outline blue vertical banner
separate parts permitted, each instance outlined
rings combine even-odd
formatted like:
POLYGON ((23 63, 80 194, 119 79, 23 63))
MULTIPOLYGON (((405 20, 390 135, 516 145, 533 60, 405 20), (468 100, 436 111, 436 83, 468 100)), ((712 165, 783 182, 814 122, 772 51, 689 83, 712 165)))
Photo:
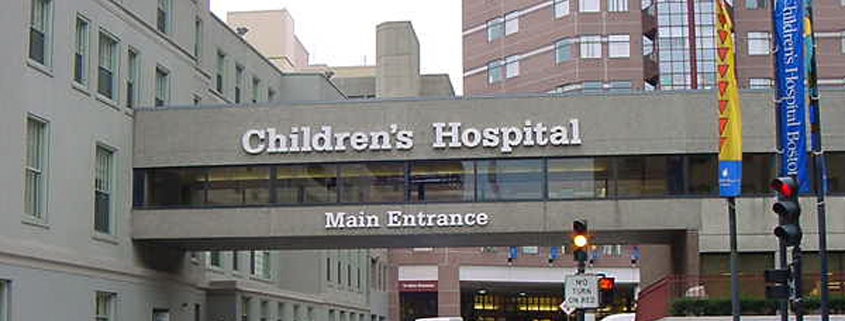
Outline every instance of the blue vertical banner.
POLYGON ((797 179, 800 192, 811 192, 811 186, 807 171, 806 113, 805 72, 804 41, 804 0, 775 0, 772 15, 774 30, 775 64, 776 104, 778 126, 779 146, 782 152, 780 162, 779 176, 791 176, 797 179))
POLYGON ((511 246, 510 248, 509 246, 508 259, 512 260, 517 258, 518 248, 515 246, 511 246))
POLYGON ((552 260, 557 259, 559 256, 559 251, 560 247, 556 246, 553 246, 549 248, 549 259, 552 260))

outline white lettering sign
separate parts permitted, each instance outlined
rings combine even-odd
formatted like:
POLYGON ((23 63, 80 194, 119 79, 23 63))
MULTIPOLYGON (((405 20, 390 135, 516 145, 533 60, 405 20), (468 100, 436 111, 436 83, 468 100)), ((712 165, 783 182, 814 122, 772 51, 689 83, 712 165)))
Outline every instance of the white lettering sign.
MULTIPOLYGON (((265 153, 276 154, 319 152, 341 152, 352 150, 360 152, 367 151, 411 150, 414 145, 414 132, 409 130, 400 130, 398 125, 392 123, 387 130, 365 131, 335 131, 332 126, 322 126, 316 129, 306 126, 292 126, 286 134, 276 128, 256 129, 249 129, 241 136, 241 147, 247 154, 256 155, 265 153)), ((571 119, 563 125, 546 125, 540 122, 535 123, 528 119, 520 126, 487 127, 481 128, 466 126, 458 122, 432 122, 433 138, 432 147, 436 149, 472 148, 480 146, 484 148, 494 148, 505 154, 510 153, 517 147, 581 145, 580 127, 578 119, 571 119)))
POLYGON ((599 277, 596 275, 590 274, 583 274, 579 275, 568 275, 565 279, 565 296, 563 304, 561 306, 566 308, 577 309, 597 308, 599 305, 598 281, 599 277))
POLYGON ((490 223, 490 216, 485 213, 426 213, 422 212, 414 213, 404 213, 401 211, 386 211, 383 216, 365 213, 363 211, 356 213, 334 212, 325 212, 325 229, 355 229, 378 228, 384 227, 389 228, 402 228, 415 227, 419 228, 438 227, 460 227, 485 226, 490 223), (385 218, 383 225, 381 218, 385 218))

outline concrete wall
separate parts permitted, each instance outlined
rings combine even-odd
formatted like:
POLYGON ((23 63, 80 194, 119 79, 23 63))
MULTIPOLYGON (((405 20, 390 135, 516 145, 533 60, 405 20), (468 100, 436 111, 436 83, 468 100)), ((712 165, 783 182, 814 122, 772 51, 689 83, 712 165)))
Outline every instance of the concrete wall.
POLYGON ((402 22, 385 22, 377 25, 376 44, 376 93, 377 97, 415 97, 419 96, 421 86, 420 75, 420 65, 419 43, 410 21, 402 22))
MULTIPOLYGON (((137 167, 290 163, 502 157, 575 156, 692 153, 715 153, 715 98, 710 92, 685 92, 669 94, 655 94, 503 97, 486 99, 384 100, 338 103, 289 104, 248 108, 178 109, 141 112, 136 126, 135 163, 137 167), (246 155, 239 147, 241 135, 251 128, 333 125, 336 131, 353 130, 385 130, 391 123, 414 131, 415 147, 410 151, 347 152, 246 155), (461 122, 465 127, 518 126, 527 119, 548 124, 565 122, 570 118, 579 118, 583 143, 577 146, 555 147, 519 147, 509 154, 493 148, 434 149, 432 122, 461 122), (191 128, 190 135, 183 134, 184 128, 191 128), (181 140, 167 140, 178 135, 181 140)), ((725 202, 717 198, 656 199, 485 203, 372 205, 182 210, 136 210, 133 216, 136 239, 194 239, 190 245, 199 248, 225 246, 202 238, 229 237, 285 248, 334 247, 342 238, 344 246, 378 246, 389 238, 395 246, 416 246, 474 245, 546 244, 561 234, 560 228, 575 217, 587 218, 598 237, 610 242, 654 239, 662 243, 675 237, 654 232, 658 230, 697 231, 700 252, 727 251, 724 221, 725 202), (360 212, 382 214, 388 210, 437 213, 485 212, 494 216, 491 224, 483 228, 467 227, 434 230, 422 228, 354 230, 325 230, 324 212, 360 212), (431 238, 414 237, 420 235, 438 236, 431 238)), ((774 144, 770 92, 743 92, 744 143, 746 152, 772 152, 774 144)), ((772 201, 766 197, 743 197, 737 201, 740 215, 740 249, 746 251, 772 250, 771 230, 775 219, 768 211, 772 201)), ((845 125, 834 120, 845 119, 845 92, 825 92, 824 126, 827 151, 845 151, 845 125)), ((845 244, 845 223, 831 218, 829 244, 845 244)), ((808 250, 814 248, 812 215, 805 215, 808 250)), ((828 203, 832 213, 845 206, 841 197, 832 197, 828 203)), ((675 253, 672 260, 689 263, 689 259, 675 253)))
POLYGON ((242 37, 270 60, 276 62, 276 66, 285 71, 293 71, 308 65, 308 52, 295 35, 295 27, 293 18, 285 8, 281 10, 247 11, 243 12, 228 12, 226 22, 232 29, 247 28, 247 33, 242 37))

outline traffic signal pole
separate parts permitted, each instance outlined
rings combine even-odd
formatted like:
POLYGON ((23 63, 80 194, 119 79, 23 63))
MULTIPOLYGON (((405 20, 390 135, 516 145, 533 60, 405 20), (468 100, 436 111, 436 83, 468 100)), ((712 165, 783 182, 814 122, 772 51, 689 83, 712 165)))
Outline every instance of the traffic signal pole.
MULTIPOLYGON (((587 261, 582 258, 578 258, 577 269, 577 273, 575 274, 585 274, 586 262, 587 261)), ((576 317, 577 321, 585 321, 585 310, 583 309, 577 309, 576 312, 576 317)))

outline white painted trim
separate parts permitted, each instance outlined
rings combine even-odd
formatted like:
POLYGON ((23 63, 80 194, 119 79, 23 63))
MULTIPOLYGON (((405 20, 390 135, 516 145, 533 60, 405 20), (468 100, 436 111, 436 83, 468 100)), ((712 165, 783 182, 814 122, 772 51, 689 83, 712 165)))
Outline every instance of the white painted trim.
MULTIPOLYGON (((549 0, 532 6, 525 9, 519 9, 515 10, 517 13, 515 18, 517 19, 523 16, 546 7, 553 4, 553 0, 549 0)), ((485 23, 467 29, 462 32, 462 36, 466 36, 473 33, 486 29, 487 24, 485 23)))
POLYGON ((434 265, 407 265, 405 266, 399 266, 398 271, 398 281, 438 281, 438 266, 434 265))

